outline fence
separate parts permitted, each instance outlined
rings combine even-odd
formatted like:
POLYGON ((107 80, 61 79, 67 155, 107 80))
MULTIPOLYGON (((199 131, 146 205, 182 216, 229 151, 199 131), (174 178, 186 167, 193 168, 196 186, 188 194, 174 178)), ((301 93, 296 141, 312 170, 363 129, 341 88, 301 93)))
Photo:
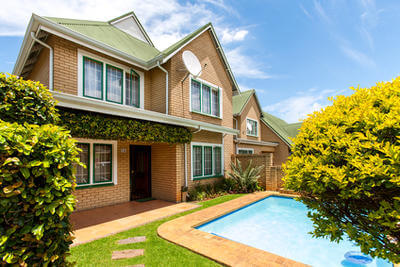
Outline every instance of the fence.
POLYGON ((232 159, 234 162, 237 158, 241 163, 243 168, 247 167, 251 160, 253 165, 257 166, 261 165, 265 167, 261 170, 259 181, 259 185, 267 190, 276 191, 283 187, 283 180, 282 182, 283 175, 282 166, 272 166, 272 153, 268 153, 264 154, 238 154, 232 155, 232 159))

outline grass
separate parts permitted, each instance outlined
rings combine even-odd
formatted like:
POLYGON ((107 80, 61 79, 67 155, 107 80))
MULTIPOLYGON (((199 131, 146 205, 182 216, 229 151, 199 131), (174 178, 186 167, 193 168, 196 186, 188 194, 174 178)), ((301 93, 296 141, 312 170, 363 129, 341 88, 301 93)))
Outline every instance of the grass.
POLYGON ((138 264, 145 264, 146 267, 153 266, 220 266, 219 264, 207 258, 192 252, 189 250, 169 242, 161 238, 157 234, 157 228, 165 222, 185 215, 199 210, 225 202, 242 196, 244 194, 234 194, 230 195, 226 195, 210 200, 199 203, 201 207, 166 218, 107 237, 71 248, 71 255, 68 261, 76 262, 78 266, 126 266, 138 264), (138 249, 142 247, 145 251, 143 256, 129 259, 111 260, 112 251, 128 249, 138 249), (146 236, 146 241, 142 243, 118 245, 117 240, 128 238, 135 236, 146 236))

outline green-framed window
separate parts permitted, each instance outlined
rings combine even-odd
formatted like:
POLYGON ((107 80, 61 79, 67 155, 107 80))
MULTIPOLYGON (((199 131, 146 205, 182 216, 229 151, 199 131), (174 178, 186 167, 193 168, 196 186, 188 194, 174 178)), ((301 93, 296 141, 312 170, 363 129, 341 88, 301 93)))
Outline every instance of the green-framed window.
POLYGON ((88 143, 77 143, 76 147, 80 149, 79 154, 80 163, 81 162, 86 165, 86 168, 82 166, 76 164, 75 166, 76 174, 75 172, 76 179, 76 183, 79 185, 85 185, 90 183, 90 144, 88 143))
POLYGON ((110 144, 95 144, 97 143, 93 144, 93 183, 97 183, 110 182, 112 181, 112 145, 110 144))
POLYGON ((253 149, 243 148, 238 148, 238 154, 254 154, 254 150, 253 149))
POLYGON ((252 136, 258 137, 258 121, 251 119, 247 118, 246 121, 246 131, 247 135, 252 136))
POLYGON ((221 90, 199 81, 192 78, 190 83, 191 103, 191 111, 194 112, 220 118, 221 114, 220 95, 221 90))
POLYGON ((130 106, 139 107, 140 107, 140 76, 134 71, 132 69, 130 73, 126 72, 125 77, 125 83, 126 87, 125 94, 125 104, 130 106))
POLYGON ((206 178, 219 177, 222 173, 222 145, 218 144, 208 144, 196 143, 192 145, 192 176, 193 180, 206 178))
POLYGON ((124 103, 123 102, 123 70, 121 69, 108 64, 106 64, 106 100, 112 102, 120 104, 124 103))
POLYGON ((98 99, 103 99, 103 63, 101 62, 84 56, 83 59, 83 95, 87 97, 98 99))

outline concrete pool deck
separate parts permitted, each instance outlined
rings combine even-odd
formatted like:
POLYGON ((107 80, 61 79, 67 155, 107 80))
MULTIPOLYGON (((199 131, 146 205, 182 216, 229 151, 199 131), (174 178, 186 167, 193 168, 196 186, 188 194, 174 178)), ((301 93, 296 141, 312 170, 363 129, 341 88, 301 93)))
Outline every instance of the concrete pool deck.
POLYGON ((195 252, 225 265, 233 266, 308 266, 308 265, 288 259, 266 251, 255 248, 205 232, 195 229, 198 226, 236 210, 257 201, 272 195, 281 196, 293 197, 293 195, 283 194, 269 191, 265 191, 246 195, 242 197, 186 215, 162 224, 157 230, 159 236, 171 242, 184 247, 195 252))

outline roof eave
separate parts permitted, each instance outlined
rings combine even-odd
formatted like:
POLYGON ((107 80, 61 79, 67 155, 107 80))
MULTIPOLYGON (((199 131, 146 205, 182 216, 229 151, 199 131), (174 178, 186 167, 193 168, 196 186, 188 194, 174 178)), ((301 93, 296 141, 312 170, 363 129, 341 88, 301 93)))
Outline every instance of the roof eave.
POLYGON ((292 147, 292 144, 277 132, 270 124, 265 121, 266 120, 261 119, 262 122, 276 134, 282 141, 290 147, 292 147))

